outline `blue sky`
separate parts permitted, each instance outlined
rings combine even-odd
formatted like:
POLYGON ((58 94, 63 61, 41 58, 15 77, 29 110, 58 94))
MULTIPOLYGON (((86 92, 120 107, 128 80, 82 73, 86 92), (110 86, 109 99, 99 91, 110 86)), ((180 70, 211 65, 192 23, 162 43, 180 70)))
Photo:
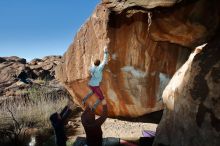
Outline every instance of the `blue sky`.
POLYGON ((28 60, 35 58, 41 58, 48 55, 63 55, 63 54, 71 43, 76 33, 84 22, 88 19, 94 10, 96 6, 102 0, 0 0, 0 56, 17 56, 25 58, 28 60))

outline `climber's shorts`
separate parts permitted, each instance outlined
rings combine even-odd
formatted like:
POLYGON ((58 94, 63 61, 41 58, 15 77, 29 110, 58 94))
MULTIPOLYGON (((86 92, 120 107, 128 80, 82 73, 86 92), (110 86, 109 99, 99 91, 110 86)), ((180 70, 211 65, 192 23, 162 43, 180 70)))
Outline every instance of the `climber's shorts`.
POLYGON ((100 100, 103 100, 104 98, 103 94, 99 86, 89 86, 90 88, 93 92, 94 93, 97 95, 100 100))

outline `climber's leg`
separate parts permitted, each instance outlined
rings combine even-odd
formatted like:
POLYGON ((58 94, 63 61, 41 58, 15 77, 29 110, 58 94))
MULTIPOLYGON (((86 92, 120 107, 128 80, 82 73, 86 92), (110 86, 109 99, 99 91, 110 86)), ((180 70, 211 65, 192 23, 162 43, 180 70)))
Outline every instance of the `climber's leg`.
POLYGON ((92 87, 91 85, 90 87, 94 93, 98 96, 99 100, 103 100, 104 98, 103 94, 99 86, 94 86, 92 87))
POLYGON ((98 98, 92 108, 93 111, 95 111, 95 110, 99 104, 104 98, 104 97, 101 90, 99 86, 90 86, 91 90, 98 96, 98 98))
POLYGON ((93 93, 94 93, 91 89, 90 92, 84 97, 82 101, 82 105, 84 106, 86 101, 89 97, 93 95, 93 93))
POLYGON ((98 98, 92 108, 92 111, 96 111, 95 110, 100 103, 102 101, 99 99, 98 98))

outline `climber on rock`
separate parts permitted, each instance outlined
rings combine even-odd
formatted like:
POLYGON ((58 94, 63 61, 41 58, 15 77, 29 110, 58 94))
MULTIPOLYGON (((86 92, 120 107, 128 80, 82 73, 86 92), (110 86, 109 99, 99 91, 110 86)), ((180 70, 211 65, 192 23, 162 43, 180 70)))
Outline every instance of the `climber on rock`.
POLYGON ((97 60, 93 63, 95 64, 91 67, 90 68, 90 72, 91 78, 88 84, 90 89, 92 90, 83 98, 82 103, 84 106, 86 101, 92 94, 94 94, 95 93, 98 97, 97 101, 95 103, 92 108, 92 109, 94 112, 96 108, 99 104, 104 98, 103 94, 100 88, 100 83, 102 80, 102 76, 104 67, 107 63, 108 59, 108 50, 106 45, 104 48, 104 58, 102 62, 99 61, 101 60, 97 60))

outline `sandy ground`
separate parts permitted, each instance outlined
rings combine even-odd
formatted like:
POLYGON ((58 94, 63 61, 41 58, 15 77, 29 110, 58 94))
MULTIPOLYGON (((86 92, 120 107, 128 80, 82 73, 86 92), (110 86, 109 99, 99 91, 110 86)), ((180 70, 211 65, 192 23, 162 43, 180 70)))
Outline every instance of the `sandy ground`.
POLYGON ((103 137, 114 137, 127 138, 140 137, 142 136, 142 132, 143 130, 147 130, 156 131, 157 125, 158 124, 149 123, 135 122, 131 122, 114 119, 110 119, 110 118, 106 120, 106 121, 102 126, 103 133, 103 137))
MULTIPOLYGON (((135 122, 131 122, 117 119, 107 118, 107 119, 103 125, 102 126, 103 133, 103 137, 112 137, 129 139, 132 138, 137 138, 142 137, 142 132, 143 130, 147 130, 156 131, 157 126, 158 125, 153 123, 135 122)), ((80 117, 81 113, 79 113, 79 115, 75 118, 70 121, 72 122, 69 122, 69 125, 71 125, 69 129, 73 129, 72 130, 68 132, 72 134, 71 135, 69 138, 74 139, 79 136, 80 137, 85 137, 85 133, 82 125, 80 117)))

